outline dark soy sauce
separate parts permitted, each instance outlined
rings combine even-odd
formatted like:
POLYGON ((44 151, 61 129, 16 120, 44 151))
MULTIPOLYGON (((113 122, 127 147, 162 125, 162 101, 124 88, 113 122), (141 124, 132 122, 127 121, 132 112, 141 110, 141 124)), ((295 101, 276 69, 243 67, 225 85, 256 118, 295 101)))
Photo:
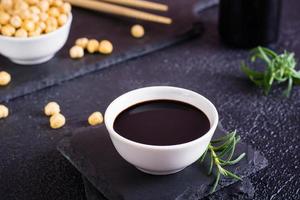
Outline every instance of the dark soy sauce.
POLYGON ((169 100, 154 100, 137 104, 128 108, 120 113, 117 117, 114 123, 114 130, 122 136, 130 140, 140 143, 152 145, 173 145, 180 144, 192 141, 204 135, 210 128, 210 123, 208 117, 199 109, 189 104, 177 101, 169 100))

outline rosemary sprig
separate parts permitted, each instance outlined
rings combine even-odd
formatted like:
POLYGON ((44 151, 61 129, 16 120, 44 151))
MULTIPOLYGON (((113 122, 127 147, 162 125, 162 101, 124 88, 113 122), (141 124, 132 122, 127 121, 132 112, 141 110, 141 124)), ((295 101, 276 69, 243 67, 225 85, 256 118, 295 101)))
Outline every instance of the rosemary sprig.
POLYGON ((221 175, 227 177, 235 179, 241 180, 241 178, 233 173, 229 171, 224 168, 226 166, 233 165, 239 162, 239 161, 247 154, 243 153, 236 158, 232 159, 236 146, 236 144, 240 141, 240 137, 236 135, 238 134, 234 131, 226 135, 215 140, 212 140, 208 146, 208 147, 200 159, 200 162, 203 162, 208 152, 210 153, 210 163, 209 170, 208 174, 211 175, 213 170, 213 166, 215 165, 216 175, 216 177, 212 188, 210 192, 214 192, 219 182, 221 175))
POLYGON ((287 87, 283 94, 287 97, 289 97, 292 89, 293 84, 300 85, 300 71, 296 71, 295 68, 297 64, 293 53, 286 51, 282 54, 278 54, 270 49, 261 47, 257 47, 251 51, 250 61, 253 63, 258 59, 262 61, 266 64, 265 71, 261 72, 255 71, 251 69, 243 62, 241 65, 241 69, 250 79, 253 82, 258 86, 263 88, 265 95, 269 95, 268 94, 273 84, 274 83, 278 84, 282 83, 287 82, 287 87))

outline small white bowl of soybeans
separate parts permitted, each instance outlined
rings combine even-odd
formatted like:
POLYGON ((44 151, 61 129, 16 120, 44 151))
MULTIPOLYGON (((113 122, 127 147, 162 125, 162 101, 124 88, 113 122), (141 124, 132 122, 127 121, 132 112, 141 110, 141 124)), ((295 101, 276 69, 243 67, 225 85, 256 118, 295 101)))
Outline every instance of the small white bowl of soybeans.
POLYGON ((64 46, 69 34, 72 20, 71 5, 61 0, 0 0, 0 54, 10 59, 12 62, 23 65, 29 65, 40 64, 48 61, 64 46))

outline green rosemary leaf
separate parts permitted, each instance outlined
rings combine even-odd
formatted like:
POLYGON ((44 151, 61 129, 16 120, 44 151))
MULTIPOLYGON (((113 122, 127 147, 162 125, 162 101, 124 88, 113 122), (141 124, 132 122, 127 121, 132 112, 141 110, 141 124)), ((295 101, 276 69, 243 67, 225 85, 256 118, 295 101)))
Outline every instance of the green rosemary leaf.
POLYGON ((228 162, 230 163, 228 164, 233 165, 237 163, 245 157, 246 155, 247 154, 243 153, 237 157, 237 158, 228 162))
POLYGON ((272 71, 269 69, 267 69, 267 70, 264 77, 264 83, 263 87, 265 95, 268 95, 269 92, 273 83, 274 77, 273 79, 272 71))
POLYGON ((232 143, 231 151, 230 151, 228 156, 226 160, 225 159, 226 162, 230 160, 231 160, 232 157, 234 153, 236 144, 236 139, 234 136, 232 143))
POLYGON ((232 149, 233 145, 230 146, 219 153, 218 156, 219 157, 221 158, 229 153, 232 149))
POLYGON ((264 74, 260 72, 255 72, 257 71, 251 70, 243 61, 241 65, 241 70, 246 74, 247 74, 250 79, 250 77, 255 80, 258 79, 262 79, 264 76, 264 74))
POLYGON ((292 77, 299 79, 300 79, 300 72, 294 71, 296 70, 292 69, 292 77))
POLYGON ((230 145, 235 137, 236 133, 235 131, 232 136, 226 141, 222 144, 218 146, 213 147, 213 150, 216 151, 221 151, 226 148, 229 146, 227 145, 230 145))
POLYGON ((209 148, 207 148, 201 157, 200 162, 201 164, 203 162, 206 156, 208 149, 209 148))
POLYGON ((274 79, 275 79, 280 82, 284 82, 286 79, 284 76, 284 74, 285 70, 281 68, 281 69, 278 70, 274 72, 274 79))
POLYGON ((223 163, 222 166, 233 165, 237 163, 242 159, 244 158, 246 154, 244 153, 243 153, 236 158, 236 159, 225 162, 224 161, 224 165, 223 163))
POLYGON ((242 180, 240 177, 227 170, 224 169, 226 173, 226 176, 239 180, 242 180))
POLYGON ((255 48, 251 50, 250 53, 250 61, 252 62, 256 62, 257 58, 261 59, 262 61, 264 59, 263 56, 260 55, 258 49, 259 48, 255 48))
POLYGON ((222 154, 218 154, 218 156, 220 157, 219 161, 220 160, 222 166, 226 166, 227 164, 228 163, 229 163, 234 153, 236 145, 240 140, 240 138, 238 135, 234 140, 232 145, 231 146, 231 147, 226 149, 226 153, 224 152, 223 156, 222 154), (224 159, 223 157, 226 155, 229 154, 225 160, 224 159))
POLYGON ((294 61, 294 56, 295 54, 294 53, 290 53, 285 50, 284 53, 285 56, 286 54, 286 58, 289 63, 295 62, 294 61))
POLYGON ((265 51, 265 49, 261 47, 258 47, 257 49, 258 53, 257 56, 260 56, 263 60, 269 64, 271 63, 271 61, 267 54, 266 55, 267 51, 265 51))
POLYGON ((289 97, 292 89, 293 82, 293 78, 291 76, 288 81, 288 86, 286 90, 284 92, 284 96, 289 97))
POLYGON ((210 155, 210 165, 208 173, 208 175, 212 174, 213 165, 214 161, 214 159, 212 155, 212 152, 210 155))
POLYGON ((263 86, 263 77, 264 77, 263 73, 257 72, 256 72, 252 70, 248 67, 246 65, 242 65, 241 70, 248 76, 250 80, 256 84, 256 85, 260 87, 263 86))
POLYGON ((219 138, 211 141, 212 144, 221 142, 227 140, 232 137, 236 134, 236 130, 234 131, 233 131, 227 134, 226 135, 219 138))
POLYGON ((273 58, 274 58, 278 57, 278 54, 270 49, 263 47, 258 47, 261 49, 269 56, 273 58))
POLYGON ((213 193, 216 189, 220 179, 220 174, 218 170, 216 173, 216 177, 213 185, 210 191, 210 193, 213 193))
POLYGON ((257 47, 250 52, 251 56, 249 61, 254 62, 259 59, 265 63, 265 68, 264 72, 258 72, 251 69, 243 63, 241 65, 241 69, 249 78, 255 84, 263 89, 265 95, 268 95, 271 89, 273 84, 278 84, 288 82, 288 86, 286 90, 282 93, 289 98, 292 88, 293 84, 300 85, 300 71, 296 71, 295 68, 297 64, 293 53, 286 51, 279 55, 275 52, 267 48, 261 47, 257 47))
POLYGON ((243 153, 237 158, 233 160, 231 160, 235 150, 236 144, 240 141, 240 137, 237 135, 236 131, 234 131, 227 134, 226 135, 215 140, 209 144, 207 149, 204 153, 200 160, 201 163, 207 155, 208 150, 210 154, 210 162, 208 174, 211 175, 213 170, 214 165, 215 167, 216 177, 214 183, 212 187, 211 192, 215 191, 220 179, 221 174, 222 175, 227 177, 236 179, 241 180, 241 178, 240 177, 222 167, 224 166, 231 165, 235 164, 241 160, 245 155, 245 153, 243 153), (213 146, 213 144, 218 144, 221 143, 219 146, 213 146), (218 154, 217 151, 222 151, 218 154), (226 159, 222 158, 226 156, 227 156, 226 159))
POLYGON ((229 140, 225 142, 221 145, 219 146, 213 147, 213 149, 215 152, 219 152, 222 151, 227 148, 230 147, 230 146, 232 142, 233 138, 230 138, 229 140))

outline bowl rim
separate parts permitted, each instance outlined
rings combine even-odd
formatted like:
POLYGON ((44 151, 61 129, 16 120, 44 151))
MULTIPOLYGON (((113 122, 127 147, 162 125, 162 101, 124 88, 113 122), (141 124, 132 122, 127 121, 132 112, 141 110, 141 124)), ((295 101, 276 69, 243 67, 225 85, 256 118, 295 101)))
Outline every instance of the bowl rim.
POLYGON ((31 41, 43 39, 55 34, 58 32, 59 32, 63 29, 69 26, 70 26, 70 25, 72 21, 73 17, 72 13, 71 12, 68 16, 68 19, 66 23, 62 26, 57 29, 56 30, 49 33, 44 34, 37 36, 22 38, 23 37, 18 37, 4 36, 0 34, 0 40, 4 40, 19 41, 31 41))
POLYGON ((197 143, 204 138, 209 137, 210 133, 215 131, 217 127, 219 121, 219 117, 217 109, 211 101, 202 95, 194 91, 188 89, 180 88, 182 87, 164 86, 152 86, 148 87, 144 87, 132 90, 121 95, 112 101, 107 108, 104 115, 104 122, 107 129, 111 137, 114 136, 126 143, 133 146, 154 150, 165 150, 180 149, 185 148, 194 144, 197 143), (119 99, 125 95, 127 95, 132 92, 134 92, 140 90, 149 89, 152 88, 159 88, 172 89, 179 90, 197 95, 205 101, 206 101, 211 108, 214 116, 214 119, 210 128, 205 134, 198 138, 189 142, 172 145, 155 145, 145 144, 133 141, 124 137, 119 134, 114 130, 113 125, 115 123, 112 123, 112 126, 108 126, 107 123, 107 114, 109 109, 110 109, 114 102, 118 101, 119 99))

